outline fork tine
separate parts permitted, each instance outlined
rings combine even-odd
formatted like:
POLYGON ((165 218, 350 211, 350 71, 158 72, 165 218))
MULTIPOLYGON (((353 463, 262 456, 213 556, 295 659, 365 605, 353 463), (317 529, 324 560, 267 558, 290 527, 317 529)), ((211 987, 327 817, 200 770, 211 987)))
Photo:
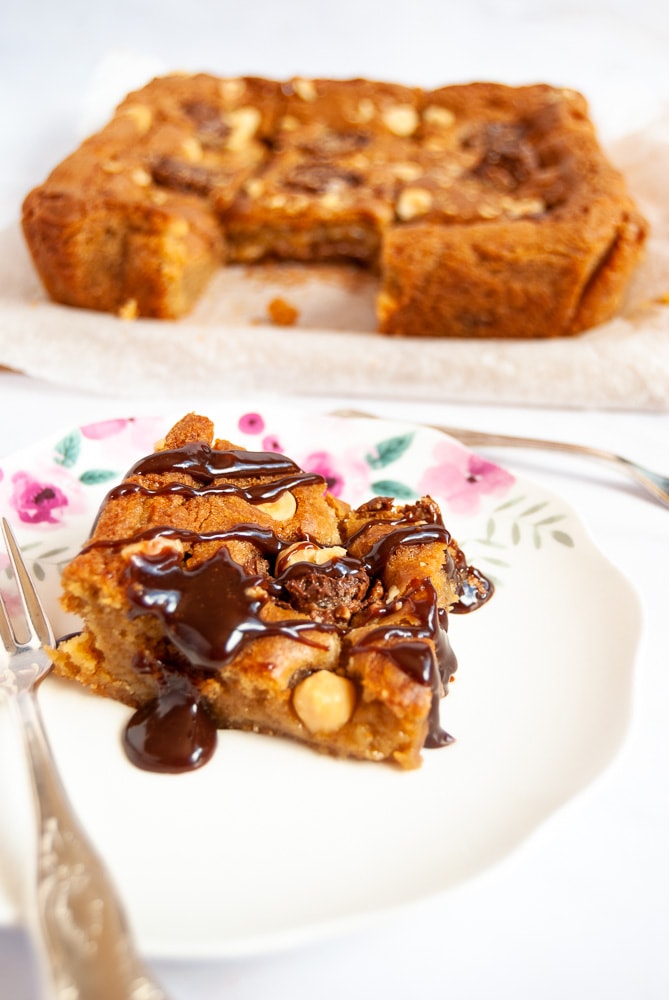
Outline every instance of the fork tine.
POLYGON ((16 647, 16 642, 14 632, 6 608, 4 598, 0 591, 0 638, 5 649, 8 653, 12 653, 16 647))
MULTIPOLYGON (((43 644, 51 646, 55 644, 52 629, 34 585, 32 578, 26 566, 18 544, 8 521, 3 516, 2 521, 2 532, 4 537, 8 555, 15 578, 27 624, 29 628, 31 642, 36 638, 43 644)), ((12 633, 11 625, 3 602, 3 612, 12 633)))

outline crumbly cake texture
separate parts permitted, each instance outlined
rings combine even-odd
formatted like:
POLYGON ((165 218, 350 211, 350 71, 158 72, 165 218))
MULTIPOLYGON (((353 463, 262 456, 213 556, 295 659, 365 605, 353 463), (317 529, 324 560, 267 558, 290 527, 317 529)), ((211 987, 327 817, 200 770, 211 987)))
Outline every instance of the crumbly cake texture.
POLYGON ((189 413, 169 433, 157 452, 137 464, 104 501, 89 541, 63 572, 63 607, 82 617, 83 631, 61 641, 54 652, 55 670, 96 692, 160 716, 161 700, 179 691, 205 710, 218 728, 240 728, 290 737, 333 755, 392 762, 409 769, 420 765, 422 747, 450 742, 439 722, 439 705, 456 665, 447 637, 448 612, 473 610, 491 597, 492 585, 470 565, 444 526, 436 503, 428 497, 400 507, 390 498, 377 497, 355 510, 330 494, 322 477, 304 472, 283 455, 248 452, 215 438, 210 419, 189 413))
POLYGON ((571 335, 605 321, 619 309, 630 276, 640 259, 648 230, 621 177, 602 152, 584 99, 578 92, 542 85, 514 87, 491 83, 474 83, 429 90, 366 80, 273 80, 180 74, 157 78, 121 102, 112 120, 63 162, 24 200, 22 229, 47 293, 57 302, 134 317, 178 318, 191 311, 213 273, 226 263, 251 263, 265 259, 302 261, 351 260, 379 271, 378 330, 389 335, 531 338, 571 335))

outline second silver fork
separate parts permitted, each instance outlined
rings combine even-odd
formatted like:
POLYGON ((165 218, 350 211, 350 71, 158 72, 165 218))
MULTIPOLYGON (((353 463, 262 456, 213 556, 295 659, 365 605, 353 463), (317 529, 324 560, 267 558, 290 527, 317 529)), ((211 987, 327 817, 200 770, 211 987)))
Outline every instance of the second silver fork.
POLYGON ((41 956, 47 968, 53 995, 58 1000, 167 1000, 163 991, 151 977, 135 950, 123 910, 107 871, 74 814, 56 770, 36 697, 37 687, 53 666, 44 647, 55 645, 51 628, 8 522, 2 518, 2 531, 23 611, 23 634, 10 616, 0 593, 0 635, 4 649, 0 648, 0 692, 7 694, 22 726, 33 780, 37 815, 37 872, 36 921, 40 934, 41 956))

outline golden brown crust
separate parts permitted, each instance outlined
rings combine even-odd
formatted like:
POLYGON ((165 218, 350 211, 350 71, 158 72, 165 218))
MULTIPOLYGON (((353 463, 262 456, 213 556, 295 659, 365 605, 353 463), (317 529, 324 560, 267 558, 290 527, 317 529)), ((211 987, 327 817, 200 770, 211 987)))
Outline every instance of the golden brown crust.
POLYGON ((480 82, 428 90, 365 80, 314 80, 298 78, 283 82, 253 78, 222 79, 202 74, 166 76, 127 96, 108 125, 59 165, 24 201, 23 228, 38 271, 49 294, 59 302, 132 316, 179 317, 190 310, 214 271, 225 262, 251 262, 270 257, 300 261, 354 260, 379 270, 381 285, 377 305, 379 331, 387 334, 471 337, 547 337, 573 334, 608 319, 619 307, 629 277, 641 257, 647 229, 619 174, 603 155, 581 94, 544 85, 516 87, 480 82))

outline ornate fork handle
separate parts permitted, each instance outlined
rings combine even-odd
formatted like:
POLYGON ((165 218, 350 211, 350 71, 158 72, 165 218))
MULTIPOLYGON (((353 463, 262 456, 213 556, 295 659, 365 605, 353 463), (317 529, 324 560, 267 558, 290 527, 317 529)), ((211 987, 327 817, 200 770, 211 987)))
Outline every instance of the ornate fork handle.
POLYGON ((134 950, 122 908, 103 865, 78 823, 54 767, 35 694, 32 690, 17 692, 10 700, 20 714, 31 767, 38 813, 37 914, 57 1000, 166 1000, 165 995, 152 979, 134 950))

